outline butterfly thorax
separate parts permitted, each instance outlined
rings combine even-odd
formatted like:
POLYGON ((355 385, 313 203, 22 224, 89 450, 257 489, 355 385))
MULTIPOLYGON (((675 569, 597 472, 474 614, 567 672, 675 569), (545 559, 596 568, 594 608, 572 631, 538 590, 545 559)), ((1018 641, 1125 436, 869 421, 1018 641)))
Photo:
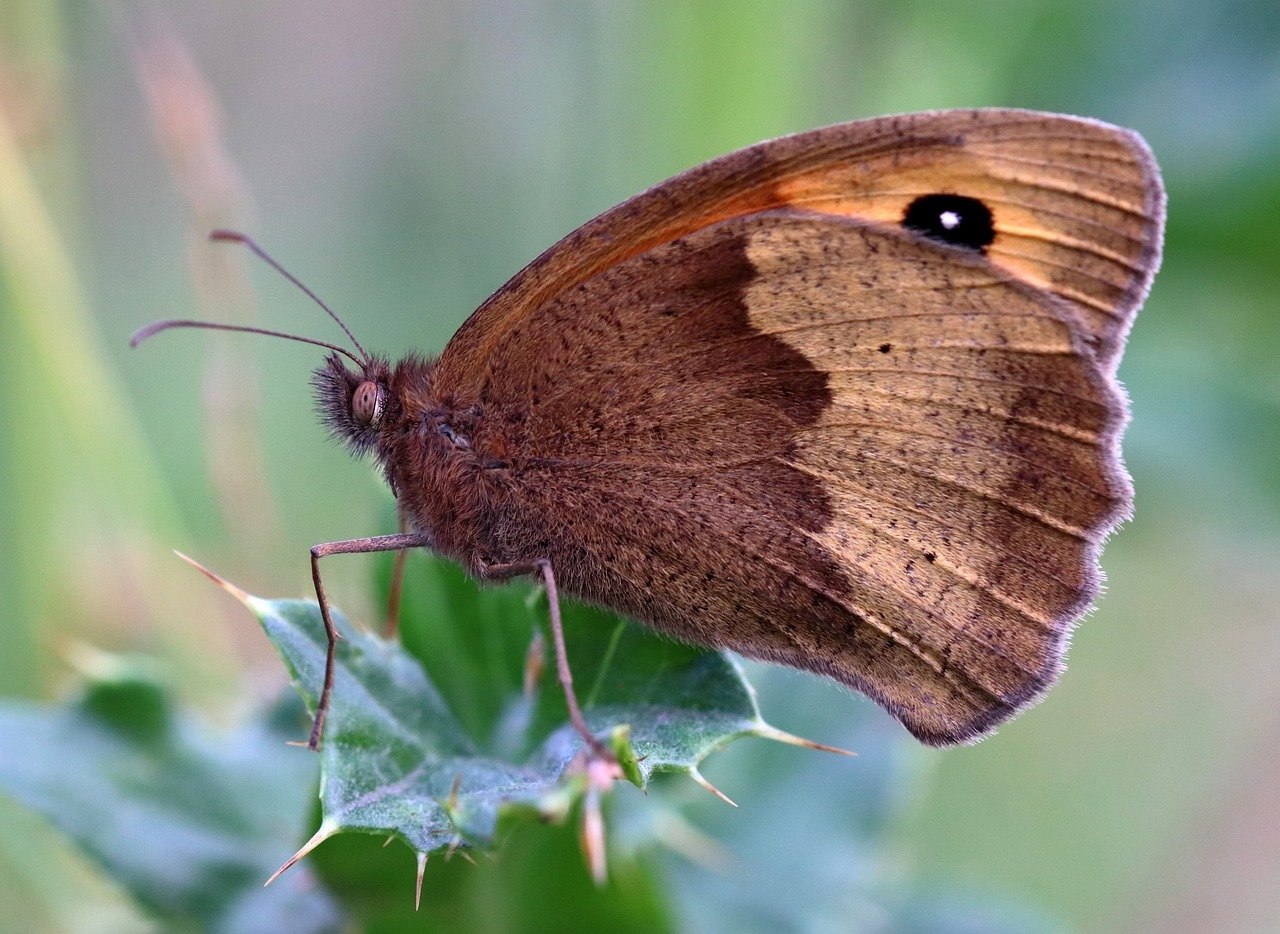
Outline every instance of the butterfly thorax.
POLYGON ((500 489, 469 447, 470 439, 448 412, 433 412, 412 429, 394 438, 386 453, 384 468, 396 494, 401 514, 413 529, 430 535, 439 551, 454 558, 474 572, 480 563, 500 563, 491 550, 492 530, 500 489))
POLYGON ((335 355, 328 358, 313 376, 318 408, 332 435, 357 455, 373 454, 397 499, 400 512, 412 529, 430 536, 438 550, 475 570, 480 561, 492 562, 491 531, 501 488, 493 454, 475 442, 484 434, 484 411, 478 404, 436 391, 434 360, 412 354, 393 365, 383 358, 373 357, 354 370, 335 355))

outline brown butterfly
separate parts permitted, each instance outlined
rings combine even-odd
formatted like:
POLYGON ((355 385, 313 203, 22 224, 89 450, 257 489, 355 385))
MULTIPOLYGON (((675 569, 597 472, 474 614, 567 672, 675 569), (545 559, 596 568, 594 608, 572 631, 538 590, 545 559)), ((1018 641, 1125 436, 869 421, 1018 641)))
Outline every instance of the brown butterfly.
MULTIPOLYGON (((311 550, 315 592, 334 638, 317 560, 325 555, 425 547, 452 557, 482 581, 539 574, 548 588, 559 670, 575 726, 598 751, 574 698, 560 630, 556 589, 617 611, 678 639, 825 674, 874 698, 926 744, 973 741, 1039 698, 1060 673, 1068 634, 1098 592, 1101 542, 1131 511, 1131 486, 1118 450, 1128 408, 1115 374, 1125 338, 1160 261, 1165 199, 1156 163, 1137 134, 1091 120, 1012 109, 919 113, 837 125, 759 144, 697 166, 598 216, 537 258, 474 312, 436 359, 412 354, 399 361, 334 346, 313 381, 327 425, 357 454, 373 453, 398 501, 404 533, 319 545, 311 550)), ((333 646, 310 743, 320 742, 333 676, 333 646)), ((207 325, 173 320, 143 329, 134 342, 168 327, 207 325)))

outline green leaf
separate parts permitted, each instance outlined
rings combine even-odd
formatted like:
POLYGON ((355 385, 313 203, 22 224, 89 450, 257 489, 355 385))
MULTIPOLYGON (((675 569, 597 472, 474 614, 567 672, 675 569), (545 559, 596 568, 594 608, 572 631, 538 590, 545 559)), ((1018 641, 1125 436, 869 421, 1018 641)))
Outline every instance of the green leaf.
POLYGON ((233 932, 287 928, 292 931, 329 931, 340 924, 339 908, 306 871, 282 885, 264 889, 261 882, 278 862, 281 850, 300 837, 308 815, 307 791, 315 779, 315 762, 303 752, 285 746, 303 720, 299 703, 291 697, 233 735, 213 735, 174 711, 169 692, 151 665, 107 656, 94 656, 90 682, 76 701, 60 707, 16 700, 0 703, 0 788, 59 827, 132 894, 139 904, 168 925, 197 923, 202 930, 233 932))
POLYGON ((927 769, 937 753, 924 750, 893 720, 866 698, 854 696, 837 684, 785 667, 749 663, 747 671, 766 709, 789 703, 796 728, 829 738, 859 753, 854 763, 831 756, 799 756, 774 744, 736 743, 708 768, 742 806, 732 811, 677 787, 662 787, 639 807, 618 808, 618 822, 637 847, 645 847, 654 855, 662 889, 674 894, 682 929, 708 934, 797 931, 955 932, 1050 932, 1062 929, 1045 916, 974 879, 958 890, 937 879, 922 879, 900 850, 901 827, 916 803, 927 769), (647 806, 654 799, 667 810, 647 806))
POLYGON ((643 853, 611 852, 607 885, 597 886, 585 870, 575 827, 519 821, 502 834, 500 849, 471 863, 456 855, 452 859, 433 856, 426 868, 420 911, 411 896, 414 863, 400 844, 385 846, 377 837, 364 834, 341 834, 325 843, 306 861, 356 922, 362 931, 520 932, 610 931, 619 934, 654 934, 683 929, 673 924, 672 886, 652 870, 652 860, 643 853))
MULTIPOLYGON (((439 690, 420 663, 399 644, 352 628, 339 612, 334 618, 341 634, 335 683, 322 751, 322 825, 307 848, 340 831, 358 831, 399 837, 421 856, 454 845, 493 847, 503 816, 562 819, 586 790, 577 755, 584 744, 566 721, 564 700, 555 679, 547 676, 531 699, 521 689, 529 646, 546 615, 545 599, 525 585, 481 590, 444 562, 417 558, 411 565, 405 603, 405 641, 426 656, 445 687, 439 690)), ((571 662, 588 725, 599 737, 611 733, 626 775, 642 788, 657 771, 681 771, 702 782, 697 766, 714 750, 743 735, 792 739, 764 722, 739 665, 728 656, 678 644, 600 611, 567 603, 562 607, 571 662)), ((244 597, 282 657, 298 690, 313 711, 322 681, 327 640, 316 604, 244 597)))

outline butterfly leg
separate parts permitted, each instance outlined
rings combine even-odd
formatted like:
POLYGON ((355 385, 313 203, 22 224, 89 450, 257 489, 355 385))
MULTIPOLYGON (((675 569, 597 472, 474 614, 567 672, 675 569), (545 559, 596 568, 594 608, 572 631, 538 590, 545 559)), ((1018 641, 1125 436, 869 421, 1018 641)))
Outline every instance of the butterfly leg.
MULTIPOLYGON (((384 629, 384 636, 388 639, 394 639, 398 632, 400 607, 401 603, 405 565, 407 554, 407 549, 399 549, 394 560, 393 571, 390 583, 388 598, 387 617, 384 629)), ((407 522, 402 514, 399 520, 399 532, 404 535, 407 530, 407 522)))
POLYGON ((336 664, 336 648, 339 634, 332 620, 330 606, 319 570, 319 559, 328 555, 341 554, 369 553, 396 550, 403 554, 405 548, 430 547, 435 543, 428 535, 403 533, 324 543, 313 546, 310 551, 313 583, 325 628, 328 641, 323 685, 307 747, 313 750, 318 749, 323 732, 334 681, 336 664))
POLYGON ((568 661, 555 576, 550 560, 539 559, 535 561, 496 565, 481 565, 482 575, 490 579, 504 579, 531 573, 539 574, 543 580, 548 598, 550 622, 556 661, 558 679, 565 697, 571 723, 589 747, 599 756, 613 762, 614 755, 589 729, 576 696, 571 670, 568 661))

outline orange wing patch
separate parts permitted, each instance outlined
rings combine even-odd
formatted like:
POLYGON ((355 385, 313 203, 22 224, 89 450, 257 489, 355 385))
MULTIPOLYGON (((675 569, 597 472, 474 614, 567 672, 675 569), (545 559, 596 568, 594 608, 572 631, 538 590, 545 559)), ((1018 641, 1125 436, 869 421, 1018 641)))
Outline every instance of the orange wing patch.
POLYGON ((994 264, 1020 280, 1062 298, 1074 308, 1108 365, 1116 361, 1119 344, 1154 272, 1151 233, 1164 209, 1152 185, 1155 163, 1137 138, 1098 123, 1045 121, 969 125, 953 120, 955 136, 917 137, 898 142, 891 150, 795 174, 780 182, 776 188, 792 206, 896 225, 916 198, 934 193, 963 194, 985 203, 994 215, 996 239, 984 252, 994 264))

